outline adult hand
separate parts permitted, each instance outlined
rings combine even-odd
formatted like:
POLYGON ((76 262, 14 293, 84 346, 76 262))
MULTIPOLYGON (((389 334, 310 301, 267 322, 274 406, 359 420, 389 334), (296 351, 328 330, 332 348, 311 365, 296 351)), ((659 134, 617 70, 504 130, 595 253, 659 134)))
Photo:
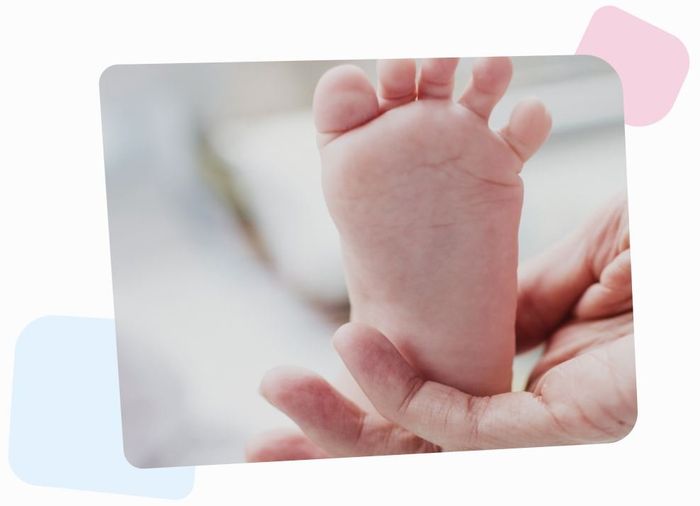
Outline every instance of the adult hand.
POLYGON ((521 351, 546 341, 546 350, 531 374, 526 391, 479 398, 423 378, 378 330, 353 322, 340 328, 333 339, 336 350, 378 413, 366 412, 317 375, 297 369, 276 369, 266 376, 261 386, 262 395, 296 422, 302 432, 267 435, 248 446, 248 460, 256 461, 424 452, 618 441, 630 431, 636 419, 636 407, 629 242, 625 200, 619 200, 599 213, 592 221, 560 244, 520 270, 517 325, 518 346, 521 351))

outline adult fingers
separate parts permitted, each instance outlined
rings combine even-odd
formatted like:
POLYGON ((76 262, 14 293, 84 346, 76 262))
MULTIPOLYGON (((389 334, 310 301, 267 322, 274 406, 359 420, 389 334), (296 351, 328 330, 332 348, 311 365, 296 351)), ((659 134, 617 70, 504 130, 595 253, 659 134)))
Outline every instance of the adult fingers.
POLYGON ((516 323, 516 330, 518 350, 522 351, 543 342, 570 314, 576 304, 585 292, 599 281, 603 270, 623 251, 629 248, 629 235, 627 221, 627 202, 625 197, 618 197, 572 234, 542 254, 520 266, 518 274, 518 301, 516 323))
POLYGON ((437 447, 423 440, 404 429, 376 415, 367 414, 340 393, 321 377, 311 372, 295 368, 277 368, 267 373, 261 384, 261 393, 269 402, 289 416, 313 443, 331 456, 355 456, 414 453, 440 451, 437 447))
POLYGON ((487 397, 475 397, 453 388, 423 379, 380 332, 367 326, 351 323, 340 328, 334 338, 334 344, 349 370, 377 410, 382 416, 446 450, 457 450, 535 446, 568 442, 541 398, 529 392, 516 392, 487 397))
POLYGON ((263 434, 250 441, 246 447, 246 462, 260 462, 328 458, 328 454, 322 450, 316 445, 306 436, 302 433, 295 431, 279 431, 275 432, 263 434))

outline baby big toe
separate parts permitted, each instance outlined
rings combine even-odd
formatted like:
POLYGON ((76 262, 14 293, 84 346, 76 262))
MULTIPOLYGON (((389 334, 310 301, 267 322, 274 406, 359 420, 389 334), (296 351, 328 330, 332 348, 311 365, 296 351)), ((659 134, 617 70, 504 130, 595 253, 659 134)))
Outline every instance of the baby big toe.
POLYGON ((314 119, 319 136, 319 143, 324 144, 345 132, 361 125, 376 117, 379 113, 379 107, 375 90, 362 70, 352 65, 343 65, 333 68, 324 74, 317 85, 314 95, 313 104, 314 119))

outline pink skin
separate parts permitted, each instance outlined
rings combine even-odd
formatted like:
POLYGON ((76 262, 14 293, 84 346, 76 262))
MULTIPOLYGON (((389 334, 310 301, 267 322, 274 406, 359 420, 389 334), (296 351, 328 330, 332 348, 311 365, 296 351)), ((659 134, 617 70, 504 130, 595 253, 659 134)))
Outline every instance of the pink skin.
POLYGON ((454 73, 458 59, 436 59, 424 61, 417 79, 414 60, 386 60, 378 63, 379 91, 375 90, 361 70, 349 65, 333 68, 319 81, 314 98, 314 111, 323 170, 323 185, 328 207, 338 229, 343 250, 353 320, 380 330, 425 377, 473 394, 488 395, 510 390, 515 338, 517 239, 523 191, 519 170, 545 140, 552 124, 548 113, 538 101, 525 101, 514 109, 509 124, 497 133, 488 127, 488 115, 505 92, 513 70, 508 58, 491 58, 476 62, 471 83, 457 102, 452 101, 454 73))
POLYGON ((479 397, 427 379, 408 363, 384 335, 367 325, 351 323, 339 329, 333 341, 350 371, 379 414, 362 410, 314 373, 279 368, 265 377, 261 386, 262 395, 296 422, 303 433, 278 433, 272 438, 264 436, 248 446, 248 461, 289 460, 289 440, 296 445, 291 455, 296 459, 476 449, 604 442, 622 439, 633 427, 637 412, 635 383, 629 245, 625 200, 620 200, 607 208, 569 238, 520 270, 517 325, 519 348, 526 349, 546 340, 546 351, 533 372, 526 391, 479 397))

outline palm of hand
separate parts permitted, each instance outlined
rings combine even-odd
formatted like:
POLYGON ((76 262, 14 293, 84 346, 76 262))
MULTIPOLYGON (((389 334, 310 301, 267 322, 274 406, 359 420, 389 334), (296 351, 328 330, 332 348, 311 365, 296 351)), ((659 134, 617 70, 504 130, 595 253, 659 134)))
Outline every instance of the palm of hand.
POLYGON ((546 341, 545 351, 530 375, 527 390, 543 398, 557 424, 562 440, 571 442, 614 441, 626 435, 635 423, 637 412, 634 361, 633 319, 630 253, 626 201, 618 200, 590 221, 576 241, 583 237, 585 255, 578 276, 586 287, 582 294, 577 294, 573 308, 567 320, 553 325, 548 321, 549 327, 554 329, 546 341))
POLYGON ((634 384, 634 361, 627 360, 634 352, 632 316, 630 312, 602 320, 570 322, 558 329, 550 339, 545 352, 533 371, 527 389, 542 398, 556 423, 561 442, 616 441, 630 431, 636 419, 636 398, 634 384))

